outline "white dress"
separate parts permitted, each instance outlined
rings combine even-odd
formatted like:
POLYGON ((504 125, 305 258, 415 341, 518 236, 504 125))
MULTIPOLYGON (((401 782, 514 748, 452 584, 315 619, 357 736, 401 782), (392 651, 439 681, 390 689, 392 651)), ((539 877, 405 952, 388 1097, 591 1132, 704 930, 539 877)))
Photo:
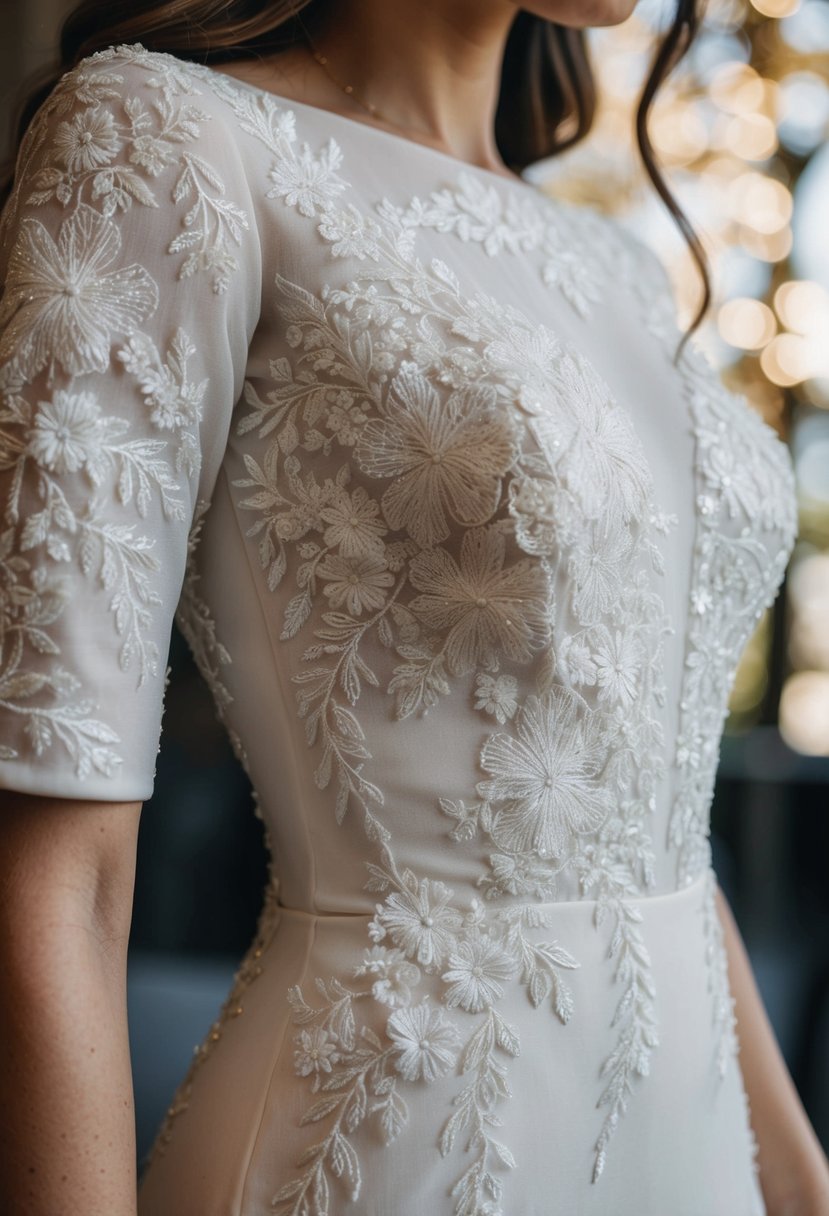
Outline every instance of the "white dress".
POLYGON ((136 45, 101 51, 66 75, 28 132, 2 231, 0 486, 0 788, 67 797, 139 801, 152 792, 171 622, 176 613, 255 790, 273 850, 273 873, 258 934, 226 1004, 173 1102, 140 1189, 143 1216, 763 1216, 708 846, 708 813, 729 687, 743 644, 780 583, 795 531, 794 489, 786 448, 692 347, 674 364, 679 331, 660 262, 615 221, 409 140, 136 45))

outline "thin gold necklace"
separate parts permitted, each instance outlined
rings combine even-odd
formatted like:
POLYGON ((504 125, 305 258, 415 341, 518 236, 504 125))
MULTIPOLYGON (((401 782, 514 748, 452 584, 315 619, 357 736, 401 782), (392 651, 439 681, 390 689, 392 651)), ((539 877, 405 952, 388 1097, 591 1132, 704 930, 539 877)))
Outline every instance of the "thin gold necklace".
MULTIPOLYGON (((373 117, 401 131, 400 126, 388 117, 373 104, 362 98, 350 84, 344 84, 333 75, 328 66, 328 58, 317 50, 307 32, 303 26, 303 31, 308 48, 313 58, 321 66, 333 83, 347 95, 352 98, 373 117)), ((507 175, 498 173, 494 170, 487 170, 499 176, 519 177, 520 181, 520 175, 512 171, 507 175)), ((423 143, 425 147, 435 146, 423 143)), ((422 143, 424 141, 412 141, 422 143)), ((446 152, 444 149, 437 150, 446 152)), ((451 156, 451 153, 444 153, 451 156)))
POLYGON ((352 85, 343 83, 334 76, 328 65, 328 58, 316 49, 306 31, 306 38, 309 49, 314 59, 324 70, 330 79, 346 94, 352 98, 369 113, 375 118, 394 126, 398 126, 393 121, 382 113, 374 104, 367 101, 360 96, 352 85))

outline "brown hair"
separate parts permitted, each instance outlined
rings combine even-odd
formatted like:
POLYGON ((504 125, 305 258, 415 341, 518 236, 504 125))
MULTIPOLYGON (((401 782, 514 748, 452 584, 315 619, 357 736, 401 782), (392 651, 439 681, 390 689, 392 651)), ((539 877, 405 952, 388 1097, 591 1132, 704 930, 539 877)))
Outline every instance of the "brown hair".
MULTIPOLYGON (((15 125, 18 142, 59 77, 91 53, 118 44, 140 42, 149 50, 165 52, 203 64, 216 64, 286 48, 306 39, 304 22, 323 16, 327 0, 81 0, 63 22, 59 43, 59 61, 23 102, 15 125)), ((596 93, 584 33, 520 10, 511 28, 504 53, 500 93, 495 122, 496 144, 505 163, 517 173, 533 162, 552 156, 582 139, 591 128, 595 111, 596 93)), ((685 343, 703 319, 712 298, 706 252, 682 209, 673 197, 659 169, 647 129, 648 115, 657 90, 687 51, 699 26, 701 0, 677 0, 675 16, 657 47, 636 111, 636 138, 646 172, 688 244, 703 279, 703 300, 677 351, 677 359, 685 343)), ((0 204, 11 186, 13 161, 0 172, 0 204)))

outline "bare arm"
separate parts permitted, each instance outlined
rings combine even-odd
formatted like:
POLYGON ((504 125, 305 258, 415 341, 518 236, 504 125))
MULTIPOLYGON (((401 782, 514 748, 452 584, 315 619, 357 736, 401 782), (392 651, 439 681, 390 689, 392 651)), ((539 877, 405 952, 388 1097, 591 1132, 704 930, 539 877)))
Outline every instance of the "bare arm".
POLYGON ((797 1094, 762 1002, 741 935, 724 894, 717 886, 716 901, 724 932, 730 983, 735 1002, 741 1066, 751 1110, 752 1125, 759 1147, 760 1180, 768 1216, 829 1216, 829 1164, 797 1094))
POLYGON ((0 790, 0 970, 0 1188, 5 1216, 136 1216, 135 1130, 126 1011, 126 955, 133 896, 136 839, 141 803, 118 804, 37 797, 0 790))

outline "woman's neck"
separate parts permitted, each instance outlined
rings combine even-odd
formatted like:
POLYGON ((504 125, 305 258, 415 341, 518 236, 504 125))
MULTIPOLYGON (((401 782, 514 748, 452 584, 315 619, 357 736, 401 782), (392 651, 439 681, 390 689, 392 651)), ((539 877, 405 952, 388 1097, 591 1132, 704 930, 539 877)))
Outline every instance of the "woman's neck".
MULTIPOLYGON (((505 0, 339 0, 314 24, 304 20, 313 47, 326 56, 332 74, 340 83, 352 85, 357 96, 381 110, 385 124, 414 140, 439 148, 460 160, 502 173, 505 169, 496 147, 494 128, 504 44, 518 8, 505 0)), ((340 108, 355 117, 367 118, 366 110, 342 91, 340 108)), ((309 53, 309 61, 321 76, 324 72, 309 53)))

